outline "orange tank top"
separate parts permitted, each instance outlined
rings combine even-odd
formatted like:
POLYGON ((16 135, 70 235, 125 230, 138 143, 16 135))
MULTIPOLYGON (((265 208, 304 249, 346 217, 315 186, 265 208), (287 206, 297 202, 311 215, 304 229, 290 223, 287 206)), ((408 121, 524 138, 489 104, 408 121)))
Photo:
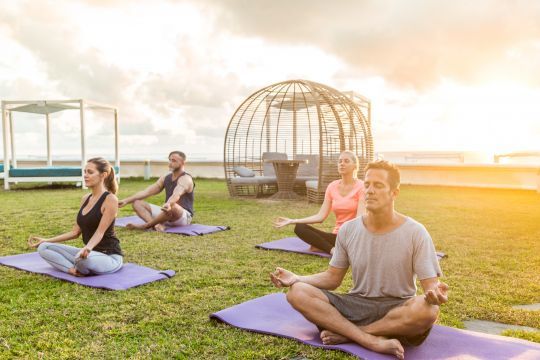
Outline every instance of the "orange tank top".
POLYGON ((356 183, 351 191, 343 197, 339 192, 339 185, 342 180, 336 180, 328 185, 325 195, 325 197, 331 201, 331 209, 334 213, 336 218, 336 224, 333 233, 337 233, 342 224, 347 221, 357 217, 358 202, 364 198, 364 186, 362 180, 356 180, 356 183))

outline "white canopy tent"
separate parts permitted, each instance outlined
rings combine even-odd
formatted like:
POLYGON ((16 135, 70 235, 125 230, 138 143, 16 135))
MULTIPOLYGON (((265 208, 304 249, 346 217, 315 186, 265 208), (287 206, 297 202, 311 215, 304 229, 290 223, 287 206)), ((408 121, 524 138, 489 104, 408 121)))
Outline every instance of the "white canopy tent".
POLYGON ((81 99, 74 100, 55 100, 1 101, 2 113, 3 145, 4 155, 4 168, 3 172, 4 184, 4 189, 9 190, 9 184, 17 182, 36 182, 45 181, 49 182, 60 181, 72 181, 81 182, 84 186, 82 170, 86 162, 85 110, 99 110, 112 111, 114 116, 115 148, 115 155, 114 166, 120 168, 119 149, 119 135, 118 112, 117 108, 81 99), (81 139, 81 167, 78 175, 46 172, 41 172, 46 175, 40 175, 39 172, 24 174, 20 172, 14 172, 11 170, 17 170, 17 164, 13 122, 13 112, 19 112, 39 114, 45 115, 46 123, 47 153, 47 166, 52 167, 51 140, 51 133, 50 114, 66 110, 79 110, 81 139))

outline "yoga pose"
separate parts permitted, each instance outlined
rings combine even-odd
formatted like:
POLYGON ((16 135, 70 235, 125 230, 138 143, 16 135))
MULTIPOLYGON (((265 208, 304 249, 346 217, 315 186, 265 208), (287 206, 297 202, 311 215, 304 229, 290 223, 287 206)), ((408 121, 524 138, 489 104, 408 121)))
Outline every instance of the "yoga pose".
POLYGON ((321 339, 324 344, 335 344, 352 341, 377 352, 393 354, 400 359, 404 358, 404 345, 420 345, 426 338, 439 313, 439 306, 447 301, 448 286, 438 279, 442 274, 431 237, 423 225, 395 211, 394 202, 399 193, 399 171, 395 166, 385 161, 376 161, 367 165, 364 183, 366 191, 366 215, 347 222, 339 229, 335 250, 327 270, 321 273, 307 276, 300 276, 281 268, 270 274, 272 281, 276 287, 290 287, 287 296, 288 303, 321 329, 321 339), (340 286, 349 266, 352 270, 353 287, 347 295, 330 292, 340 286), (416 281, 417 277, 425 294, 416 297, 416 281))
POLYGON ((354 153, 350 151, 345 151, 340 154, 338 162, 338 171, 341 176, 341 180, 336 180, 329 184, 326 190, 324 201, 318 213, 312 216, 299 219, 292 219, 284 217, 278 217, 274 223, 274 225, 277 229, 290 224, 296 224, 294 231, 299 238, 311 245, 310 251, 321 251, 332 254, 336 239, 336 234, 343 223, 365 213, 364 186, 363 182, 357 179, 357 175, 359 164, 358 159, 354 153), (322 223, 329 215, 332 210, 336 218, 336 225, 331 233, 325 232, 306 224, 322 223))
POLYGON ((133 229, 148 229, 153 228, 157 231, 164 231, 167 226, 183 226, 191 224, 193 215, 194 191, 195 185, 190 175, 184 171, 186 156, 183 152, 177 151, 173 151, 168 155, 170 173, 162 176, 155 183, 144 190, 124 199, 119 202, 119 208, 131 203, 136 214, 146 222, 142 225, 128 224, 127 227, 133 229), (159 193, 165 188, 165 202, 162 207, 141 200, 159 193))
POLYGON ((84 183, 92 192, 82 197, 80 210, 77 215, 76 222, 71 231, 48 239, 36 236, 30 236, 28 243, 30 247, 37 248, 41 257, 58 270, 77 276, 108 274, 116 272, 123 266, 123 256, 119 241, 114 232, 114 221, 116 217, 118 208, 118 200, 115 195, 118 187, 116 182, 114 170, 108 161, 102 158, 91 158, 87 163, 84 169, 84 183), (78 238, 82 233, 84 248, 79 248, 57 243, 78 238))

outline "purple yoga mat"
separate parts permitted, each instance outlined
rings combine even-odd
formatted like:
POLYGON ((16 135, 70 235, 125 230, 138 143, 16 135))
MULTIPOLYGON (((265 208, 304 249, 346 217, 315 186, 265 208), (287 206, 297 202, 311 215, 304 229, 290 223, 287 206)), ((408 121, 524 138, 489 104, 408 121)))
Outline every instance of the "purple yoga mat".
POLYGON ((156 281, 170 278, 175 275, 175 271, 171 270, 160 271, 146 267, 130 263, 124 264, 120 270, 112 274, 101 275, 82 277, 77 277, 57 270, 43 260, 37 252, 31 253, 0 257, 0 264, 21 270, 51 276, 63 280, 86 286, 111 290, 123 290, 156 281))
MULTIPOLYGON (((167 227, 165 231, 167 233, 172 233, 185 235, 190 236, 199 235, 203 235, 225 230, 229 230, 229 226, 215 226, 196 224, 191 224, 185 226, 167 227)), ((142 224, 144 223, 142 219, 135 215, 136 216, 132 216, 115 219, 115 226, 121 227, 125 227, 129 223, 138 224, 142 224)))
MULTIPOLYGON (((320 339, 318 329, 287 303, 284 293, 275 293, 254 299, 210 315, 210 317, 224 322, 232 326, 250 331, 293 339, 306 344, 327 349, 340 350, 366 360, 376 360, 395 359, 395 357, 374 352, 352 343, 329 346, 323 345, 320 339)), ((520 359, 525 360, 540 359, 540 344, 514 338, 484 334, 442 326, 435 325, 426 341, 420 347, 406 347, 405 352, 405 359, 409 360, 440 359, 520 359)))
POLYGON ((289 252, 293 252, 303 254, 313 255, 328 258, 332 257, 330 254, 322 252, 314 252, 309 250, 310 246, 302 240, 296 237, 289 237, 283 239, 267 242, 255 246, 258 248, 270 250, 280 250, 289 252))
MULTIPOLYGON (((314 252, 309 250, 309 245, 302 240, 296 237, 289 237, 282 239, 273 241, 260 244, 255 246, 255 247, 263 249, 272 250, 279 250, 298 253, 318 256, 328 258, 332 255, 322 252, 314 252)), ((447 256, 441 252, 437 252, 437 256, 439 260, 447 256)))

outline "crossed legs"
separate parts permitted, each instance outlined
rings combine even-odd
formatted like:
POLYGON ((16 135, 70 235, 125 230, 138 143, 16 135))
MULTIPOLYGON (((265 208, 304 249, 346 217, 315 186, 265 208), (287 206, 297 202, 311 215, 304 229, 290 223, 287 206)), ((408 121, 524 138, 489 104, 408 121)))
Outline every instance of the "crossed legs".
POLYGON ((85 260, 75 257, 81 249, 79 248, 63 244, 49 243, 46 242, 39 245, 38 250, 40 256, 52 266, 61 271, 77 276, 83 276, 91 274, 99 275, 104 274, 113 273, 117 271, 122 267, 123 259, 121 255, 109 255, 96 251, 92 251, 85 260))
POLYGON ((294 230, 295 234, 301 239, 305 242, 311 245, 310 251, 320 251, 325 252, 331 254, 331 249, 335 246, 336 238, 336 234, 324 232, 312 226, 305 224, 296 224, 294 230))
POLYGON ((310 285, 303 283, 297 283, 292 286, 287 294, 287 301, 307 319, 325 330, 321 331, 321 338, 325 344, 335 344, 350 341, 355 342, 367 348, 377 352, 391 354, 402 360, 404 356, 404 348, 397 339, 387 337, 408 336, 413 336, 422 334, 434 324, 438 314, 438 307, 427 304, 422 297, 414 297, 401 306, 394 308, 381 319, 365 326, 357 326, 345 318, 330 302, 327 296, 320 290, 310 285))
POLYGON ((185 210, 180 206, 178 204, 174 204, 169 212, 161 211, 156 214, 152 212, 151 204, 141 200, 137 200, 133 202, 132 206, 137 215, 145 221, 145 224, 140 225, 132 224, 128 224, 127 227, 131 229, 149 229, 153 228, 157 231, 164 231, 165 229, 164 223, 169 222, 173 222, 181 218, 185 210))

